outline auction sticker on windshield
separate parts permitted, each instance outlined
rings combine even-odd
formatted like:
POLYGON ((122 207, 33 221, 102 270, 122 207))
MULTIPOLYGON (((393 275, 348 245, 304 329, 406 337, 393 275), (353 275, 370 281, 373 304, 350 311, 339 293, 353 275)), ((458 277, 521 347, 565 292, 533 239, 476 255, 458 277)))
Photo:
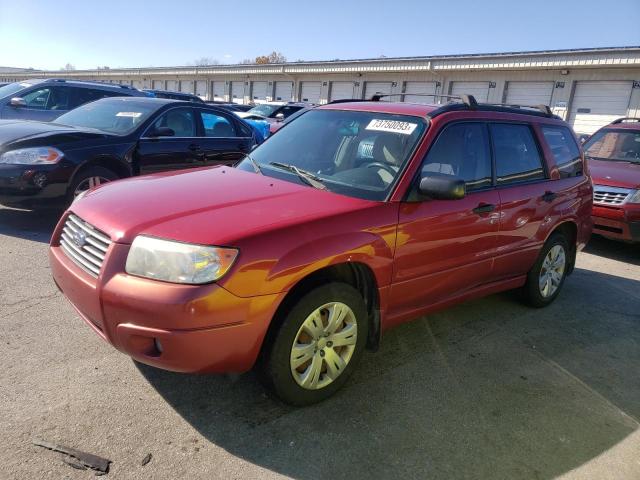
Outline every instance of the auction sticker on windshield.
POLYGON ((416 123, 392 120, 374 119, 367 125, 366 130, 371 130, 380 131, 410 135, 414 131, 417 126, 416 123))

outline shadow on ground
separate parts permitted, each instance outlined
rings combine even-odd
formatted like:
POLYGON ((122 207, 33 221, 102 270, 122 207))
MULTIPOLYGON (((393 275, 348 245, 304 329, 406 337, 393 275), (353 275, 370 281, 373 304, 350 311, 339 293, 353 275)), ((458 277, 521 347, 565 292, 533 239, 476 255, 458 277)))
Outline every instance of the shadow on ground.
POLYGON ((575 468, 607 451, 638 428, 640 415, 640 383, 637 378, 640 361, 640 294, 630 297, 628 292, 640 292, 640 282, 577 268, 554 305, 540 311, 522 306, 509 293, 458 306, 400 327, 386 334, 380 352, 366 355, 350 382, 338 395, 321 404, 303 409, 292 409, 266 396, 252 373, 235 378, 173 374, 142 365, 137 368, 176 411, 211 442, 254 464, 301 480, 327 478, 530 478, 549 479, 575 468), (614 311, 586 293, 600 291, 614 311))
POLYGON ((63 212, 59 209, 24 210, 0 207, 0 235, 5 235, 44 243, 48 243, 56 224, 63 212))
POLYGON ((591 254, 635 265, 640 266, 640 244, 632 244, 608 239, 594 234, 584 251, 591 254))

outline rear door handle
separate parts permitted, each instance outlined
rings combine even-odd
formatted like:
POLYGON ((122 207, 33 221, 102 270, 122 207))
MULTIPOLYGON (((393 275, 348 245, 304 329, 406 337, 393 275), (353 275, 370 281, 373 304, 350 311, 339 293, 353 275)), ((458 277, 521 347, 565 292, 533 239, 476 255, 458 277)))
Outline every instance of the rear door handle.
POLYGON ((480 203, 477 207, 472 210, 473 213, 480 215, 489 213, 493 212, 496 208, 496 205, 492 204, 480 203))
POLYGON ((558 194, 554 192, 550 191, 546 191, 542 196, 541 199, 546 202, 550 202, 549 203, 555 200, 558 196, 558 194))

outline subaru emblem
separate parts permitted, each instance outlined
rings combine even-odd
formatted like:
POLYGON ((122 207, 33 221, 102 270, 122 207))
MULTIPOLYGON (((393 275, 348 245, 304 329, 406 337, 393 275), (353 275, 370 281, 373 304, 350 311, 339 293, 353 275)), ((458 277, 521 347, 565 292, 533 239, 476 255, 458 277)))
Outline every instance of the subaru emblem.
POLYGON ((87 242, 86 241, 86 233, 82 230, 77 230, 73 235, 73 241, 76 246, 80 248, 84 246, 87 242))

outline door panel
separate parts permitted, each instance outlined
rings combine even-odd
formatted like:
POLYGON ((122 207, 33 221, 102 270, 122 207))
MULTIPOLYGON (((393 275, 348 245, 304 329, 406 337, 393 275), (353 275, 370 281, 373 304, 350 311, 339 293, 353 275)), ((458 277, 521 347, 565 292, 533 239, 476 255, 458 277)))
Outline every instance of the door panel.
POLYGON ((203 152, 205 165, 233 165, 245 156, 250 150, 253 141, 252 137, 247 136, 237 124, 234 120, 218 112, 208 112, 203 110, 199 110, 203 128, 203 136, 198 140, 203 152))

